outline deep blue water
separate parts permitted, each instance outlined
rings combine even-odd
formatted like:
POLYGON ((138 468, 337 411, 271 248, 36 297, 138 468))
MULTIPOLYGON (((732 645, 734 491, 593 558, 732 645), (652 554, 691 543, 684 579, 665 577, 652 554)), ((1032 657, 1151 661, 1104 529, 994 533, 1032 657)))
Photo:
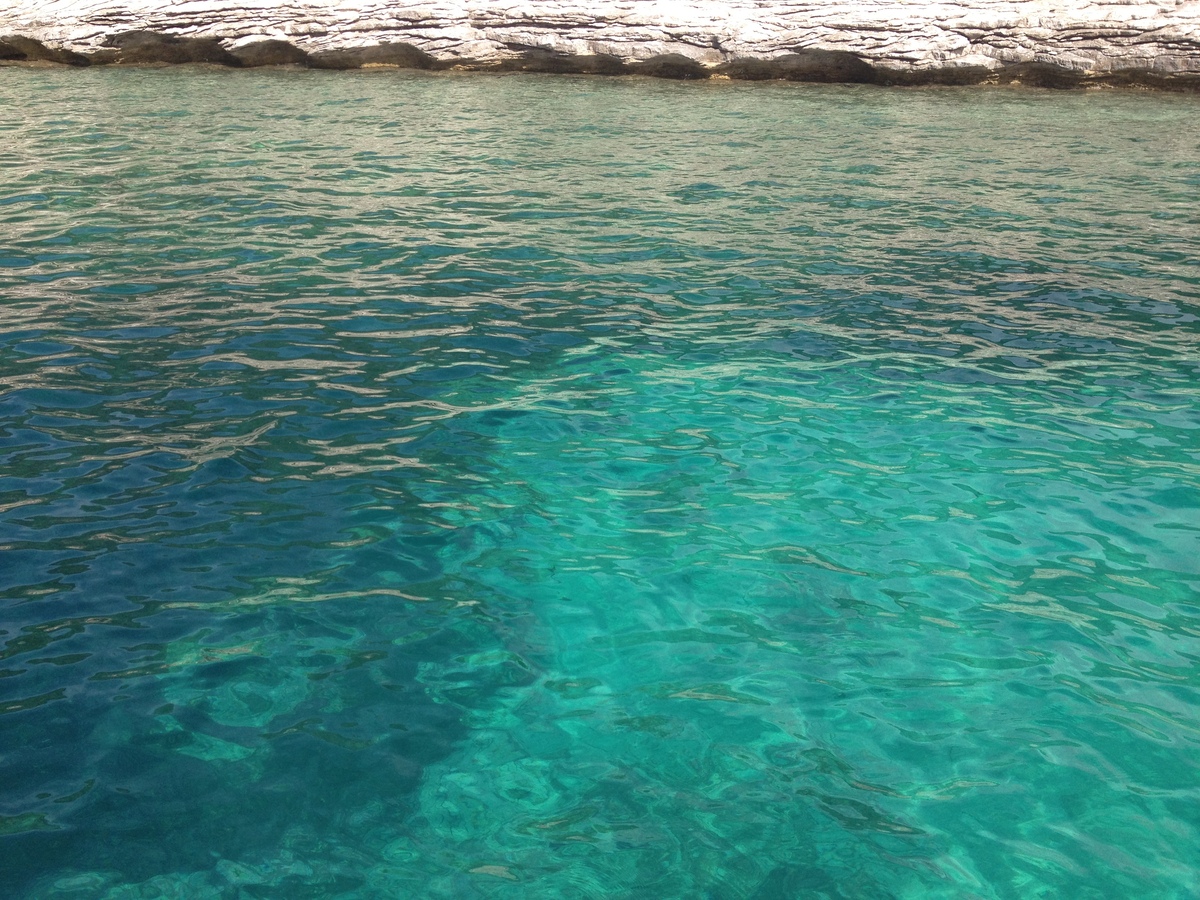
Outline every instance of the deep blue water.
POLYGON ((7 70, 0 76, 0 416, 0 896, 17 898, 876 898, 1190 898, 1200 891, 1200 110, 1196 98, 1114 92, 1075 94, 375 73, 7 70))

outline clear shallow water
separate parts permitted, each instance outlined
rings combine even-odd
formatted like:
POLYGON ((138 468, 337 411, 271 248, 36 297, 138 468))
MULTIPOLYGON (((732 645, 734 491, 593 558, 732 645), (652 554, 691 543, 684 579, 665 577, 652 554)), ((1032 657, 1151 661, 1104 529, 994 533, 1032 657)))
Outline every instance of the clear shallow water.
POLYGON ((1195 99, 1118 93, 1076 95, 382 74, 1 71, 0 206, 0 877, 6 897, 34 898, 229 897, 1190 897, 1200 890, 1200 672, 1200 154, 1195 99))

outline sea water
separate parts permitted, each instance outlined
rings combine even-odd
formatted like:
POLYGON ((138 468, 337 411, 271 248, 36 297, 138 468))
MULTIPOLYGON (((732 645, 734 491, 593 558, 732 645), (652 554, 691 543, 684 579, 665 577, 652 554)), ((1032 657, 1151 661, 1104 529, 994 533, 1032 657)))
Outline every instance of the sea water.
POLYGON ((0 69, 0 885, 4 898, 875 898, 1192 898, 1200 889, 1200 107, 1196 97, 1117 92, 842 87, 444 74, 0 69))

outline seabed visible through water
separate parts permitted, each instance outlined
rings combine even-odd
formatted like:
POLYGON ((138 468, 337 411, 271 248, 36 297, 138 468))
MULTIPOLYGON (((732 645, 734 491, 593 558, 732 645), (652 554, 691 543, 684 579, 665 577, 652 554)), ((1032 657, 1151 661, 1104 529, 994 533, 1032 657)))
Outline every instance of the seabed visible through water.
POLYGON ((1186 898, 1199 892, 1200 426, 1200 120, 1195 97, 595 80, 234 71, 1 70, 0 193, 0 893, 15 900, 158 897, 1186 898))

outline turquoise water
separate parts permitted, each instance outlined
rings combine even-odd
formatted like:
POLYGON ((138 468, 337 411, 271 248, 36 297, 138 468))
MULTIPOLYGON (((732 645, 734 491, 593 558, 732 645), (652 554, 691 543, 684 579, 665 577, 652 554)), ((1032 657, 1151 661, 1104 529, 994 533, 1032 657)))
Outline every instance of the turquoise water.
POLYGON ((1186 898, 1200 892, 1200 111, 1195 98, 1121 93, 931 90, 373 73, 0 70, 0 646, 0 893, 11 898, 1186 898))

